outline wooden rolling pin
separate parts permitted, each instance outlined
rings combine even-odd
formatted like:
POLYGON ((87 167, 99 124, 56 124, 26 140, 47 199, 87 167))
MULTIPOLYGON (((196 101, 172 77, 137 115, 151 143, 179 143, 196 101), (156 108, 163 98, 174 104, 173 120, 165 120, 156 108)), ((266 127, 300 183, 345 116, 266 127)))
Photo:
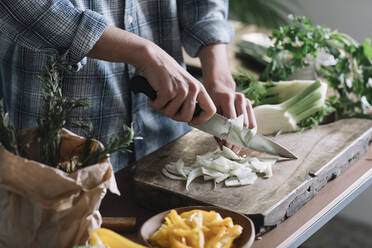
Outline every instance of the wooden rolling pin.
POLYGON ((136 218, 134 217, 103 217, 102 225, 101 226, 108 229, 118 232, 131 232, 136 231, 136 218))

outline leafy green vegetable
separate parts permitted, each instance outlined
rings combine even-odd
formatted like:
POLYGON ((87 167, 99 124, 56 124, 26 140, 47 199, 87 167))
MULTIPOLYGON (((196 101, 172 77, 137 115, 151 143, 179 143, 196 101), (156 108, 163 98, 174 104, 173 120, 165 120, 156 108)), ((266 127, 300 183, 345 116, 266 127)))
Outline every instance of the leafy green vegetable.
POLYGON ((278 29, 273 30, 272 35, 269 37, 274 40, 274 45, 268 49, 267 56, 272 58, 272 62, 265 68, 264 72, 260 77, 260 81, 274 80, 272 81, 288 80, 289 76, 293 74, 295 71, 309 66, 309 56, 313 58, 317 56, 319 48, 326 47, 328 38, 331 34, 330 30, 322 26, 313 27, 309 19, 305 17, 295 17, 291 15, 289 18, 291 23, 278 29))
MULTIPOLYGON (((290 24, 273 31, 271 37, 275 44, 268 49, 267 56, 271 58, 271 62, 266 66, 264 71, 259 78, 260 81, 279 81, 286 80, 297 71, 305 68, 311 65, 321 77, 325 78, 335 94, 327 99, 325 108, 307 119, 300 122, 301 128, 311 128, 321 122, 326 115, 335 112, 336 119, 353 117, 366 118, 372 118, 372 115, 367 113, 372 104, 372 49, 371 42, 368 38, 361 45, 351 37, 346 34, 328 28, 323 26, 314 26, 308 18, 304 17, 297 17, 290 15, 290 24)), ((262 90, 256 91, 257 85, 253 84, 247 87, 245 84, 244 92, 261 92, 253 97, 248 94, 245 95, 254 99, 259 98, 270 93, 267 89, 263 94, 262 90)), ((246 74, 246 81, 254 80, 246 74)), ((263 103, 258 101, 258 105, 263 103)))
POLYGON ((363 44, 359 44, 347 34, 340 33, 336 30, 331 30, 323 26, 313 26, 309 19, 302 17, 295 17, 291 16, 291 24, 273 32, 272 38, 276 41, 274 47, 270 48, 267 55, 274 59, 280 53, 287 52, 293 57, 288 64, 283 64, 275 67, 273 62, 266 68, 265 73, 261 76, 264 78, 275 80, 283 76, 287 77, 296 70, 303 68, 309 65, 309 56, 316 60, 321 52, 333 57, 335 64, 320 64, 318 72, 326 78, 330 85, 336 92, 337 101, 335 98, 328 101, 337 113, 338 118, 344 118, 357 116, 367 118, 371 118, 367 115, 366 110, 372 102, 372 52, 371 41, 367 38, 363 44), (293 43, 297 44, 295 47, 293 43))
POLYGON ((253 107, 254 106, 260 105, 261 102, 266 95, 267 93, 267 89, 272 86, 271 82, 264 83, 260 82, 249 72, 244 70, 240 70, 239 72, 233 75, 235 82, 236 82, 237 90, 238 91, 242 93, 249 99, 254 102, 253 103, 253 107))

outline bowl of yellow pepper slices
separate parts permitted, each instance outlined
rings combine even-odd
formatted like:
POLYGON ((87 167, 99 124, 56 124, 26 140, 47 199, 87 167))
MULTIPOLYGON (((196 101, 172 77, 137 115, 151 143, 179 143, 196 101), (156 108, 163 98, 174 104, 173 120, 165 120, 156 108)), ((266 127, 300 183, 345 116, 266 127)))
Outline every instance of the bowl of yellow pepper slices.
POLYGON ((145 244, 150 247, 169 248, 246 248, 251 247, 254 241, 255 234, 253 222, 246 216, 233 211, 213 206, 190 206, 170 210, 160 213, 152 217, 143 224, 140 231, 140 236, 145 244))

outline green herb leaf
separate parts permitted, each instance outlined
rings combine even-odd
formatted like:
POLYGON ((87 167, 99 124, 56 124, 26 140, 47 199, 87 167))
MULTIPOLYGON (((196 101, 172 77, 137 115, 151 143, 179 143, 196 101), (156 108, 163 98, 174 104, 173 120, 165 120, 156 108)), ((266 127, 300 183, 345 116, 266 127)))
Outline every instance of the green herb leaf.
POLYGON ((19 156, 23 155, 23 148, 19 143, 19 138, 17 134, 16 130, 12 124, 10 123, 9 114, 10 113, 5 112, 3 100, 0 100, 0 141, 5 148, 10 152, 14 154, 19 156))
MULTIPOLYGON (((290 23, 278 29, 273 30, 271 37, 275 44, 267 50, 267 54, 272 60, 266 67, 264 71, 260 76, 260 81, 276 81, 287 80, 295 71, 308 67, 311 60, 316 62, 320 52, 333 57, 337 64, 330 65, 321 65, 317 72, 328 81, 330 87, 337 93, 333 98, 328 99, 328 103, 336 113, 336 118, 346 118, 356 116, 368 118, 367 109, 372 103, 372 48, 370 39, 366 39, 363 44, 359 44, 353 38, 346 34, 328 28, 323 26, 314 26, 308 18, 304 17, 289 16, 290 23)), ((315 120, 322 119, 318 117, 330 112, 325 110, 312 119, 303 122, 303 126, 312 127, 315 120)))
POLYGON ((366 38, 363 44, 363 50, 364 54, 368 59, 372 59, 372 51, 371 40, 367 38, 367 40, 366 38))

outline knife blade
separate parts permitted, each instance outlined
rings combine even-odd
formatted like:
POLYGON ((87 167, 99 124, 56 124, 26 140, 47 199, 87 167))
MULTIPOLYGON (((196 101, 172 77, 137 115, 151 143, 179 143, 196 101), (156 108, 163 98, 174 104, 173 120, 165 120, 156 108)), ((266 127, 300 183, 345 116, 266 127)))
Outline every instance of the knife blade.
MULTIPOLYGON (((235 145, 270 154, 287 158, 296 159, 298 158, 285 147, 275 142, 264 136, 257 134, 250 129, 243 127, 243 116, 236 119, 229 119, 217 113, 204 123, 197 125, 192 125, 193 127, 219 138, 227 141, 227 142, 235 145)), ((141 76, 134 76, 129 83, 129 88, 135 93, 143 93, 152 100, 156 100, 157 93, 148 82, 147 79, 141 76)), ((199 115, 202 110, 198 104, 196 104, 194 115, 194 117, 199 115)))
POLYGON ((229 143, 242 147, 248 148, 257 151, 263 152, 274 155, 293 159, 297 159, 297 156, 283 146, 260 134, 254 132, 254 131, 244 127, 243 124, 243 115, 234 120, 230 119, 218 114, 214 114, 210 119, 203 123, 198 125, 193 125, 193 127, 217 137, 221 139, 225 140, 229 143))

